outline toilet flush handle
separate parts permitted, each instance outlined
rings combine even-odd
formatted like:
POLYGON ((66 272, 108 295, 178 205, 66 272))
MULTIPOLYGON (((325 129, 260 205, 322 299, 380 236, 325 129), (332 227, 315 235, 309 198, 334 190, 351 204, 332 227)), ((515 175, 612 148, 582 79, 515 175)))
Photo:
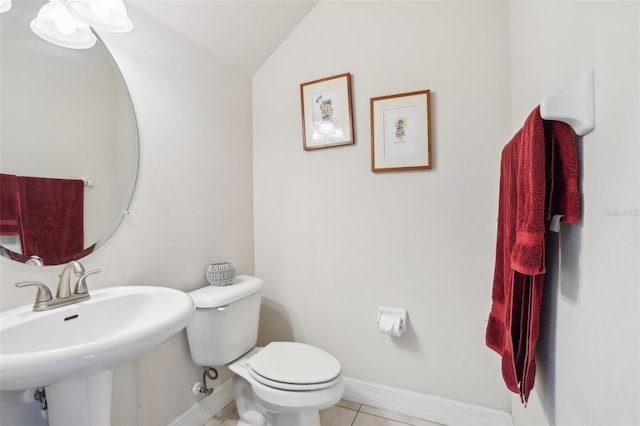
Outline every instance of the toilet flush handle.
POLYGON ((221 312, 226 312, 227 309, 229 305, 224 305, 222 306, 216 308, 216 309, 221 312))

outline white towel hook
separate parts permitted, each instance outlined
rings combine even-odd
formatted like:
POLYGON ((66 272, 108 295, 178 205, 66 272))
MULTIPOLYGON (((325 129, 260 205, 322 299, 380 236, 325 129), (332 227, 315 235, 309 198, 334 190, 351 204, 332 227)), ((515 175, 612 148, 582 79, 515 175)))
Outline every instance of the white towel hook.
POLYGON ((93 180, 88 176, 81 176, 81 180, 83 181, 84 185, 84 190, 86 191, 90 191, 93 187, 93 180))
POLYGON ((593 69, 584 75, 573 88, 560 95, 543 99, 540 105, 540 114, 543 119, 561 121, 569 124, 577 135, 582 136, 588 133, 594 129, 594 76, 593 69))

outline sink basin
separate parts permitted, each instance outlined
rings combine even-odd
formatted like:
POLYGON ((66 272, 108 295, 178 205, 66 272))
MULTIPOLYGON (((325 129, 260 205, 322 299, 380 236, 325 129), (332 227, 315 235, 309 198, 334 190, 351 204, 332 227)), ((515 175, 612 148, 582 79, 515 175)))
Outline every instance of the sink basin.
POLYGON ((33 312, 31 305, 0 313, 0 390, 19 390, 37 387, 44 387, 78 377, 112 369, 116 364, 129 361, 167 340, 185 327, 195 311, 192 299, 184 292, 170 288, 143 286, 122 286, 91 291, 91 300, 43 312, 33 312))

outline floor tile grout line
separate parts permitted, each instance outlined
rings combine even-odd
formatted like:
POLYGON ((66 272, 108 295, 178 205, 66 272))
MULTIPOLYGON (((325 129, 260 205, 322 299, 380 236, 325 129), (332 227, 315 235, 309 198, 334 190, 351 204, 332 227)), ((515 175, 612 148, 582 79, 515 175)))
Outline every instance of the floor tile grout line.
POLYGON ((354 416, 354 417, 350 425, 350 426, 354 426, 356 419, 359 413, 359 412, 360 411, 356 412, 356 416, 354 416))
MULTIPOLYGON (((406 422, 388 418, 383 416, 370 413, 366 413, 361 411, 362 406, 364 405, 360 404, 357 410, 351 410, 356 411, 356 415, 353 420, 350 426, 354 426, 356 420, 359 414, 361 413, 369 415, 383 419, 396 423, 409 426, 416 426, 411 423, 406 422)), ((346 408, 348 407, 344 407, 342 408, 346 408)))
POLYGON ((362 408, 362 404, 360 404, 359 406, 358 404, 358 409, 356 410, 356 414, 353 419, 350 426, 354 426, 354 425, 359 413, 360 413, 360 409, 362 408))
POLYGON ((353 419, 350 426, 354 426, 355 422, 362 407, 362 404, 359 404, 357 410, 352 410, 357 412, 353 419))

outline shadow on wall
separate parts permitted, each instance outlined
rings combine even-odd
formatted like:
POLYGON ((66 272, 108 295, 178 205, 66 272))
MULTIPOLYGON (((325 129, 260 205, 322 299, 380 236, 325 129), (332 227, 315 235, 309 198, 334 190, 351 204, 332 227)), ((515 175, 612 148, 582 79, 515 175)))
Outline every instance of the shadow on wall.
MULTIPOLYGON (((276 301, 263 297, 261 303, 258 337, 258 346, 264 346, 273 341, 296 341, 292 326, 292 320, 286 309, 276 301)), ((411 325, 409 316, 407 316, 407 326, 406 331, 401 338, 389 336, 395 346, 399 349, 414 352, 420 352, 421 349, 417 334, 411 325)))
MULTIPOLYGON (((579 275, 579 257, 581 245, 582 225, 582 218, 579 223, 565 227, 561 235, 561 240, 559 246, 560 252, 559 263, 555 263, 556 267, 560 266, 560 288, 561 294, 573 304, 577 304, 580 278, 579 275)), ((583 177, 583 149, 582 138, 576 138, 576 148, 579 167, 579 175, 578 179, 579 191, 581 195, 581 208, 580 217, 583 218, 585 206, 584 192, 582 187, 583 177)), ((558 255, 551 259, 558 259, 558 255)))
MULTIPOLYGON (((576 305, 579 297, 579 256, 581 249, 582 219, 578 223, 561 226, 560 234, 548 231, 546 241, 546 257, 545 261, 546 271, 542 305, 540 319, 540 333, 536 353, 537 366, 536 387, 547 416, 549 424, 556 424, 556 370, 558 301, 561 297, 565 302, 576 305)), ((583 165, 582 144, 582 137, 576 140, 578 164, 583 165)), ((582 167, 580 167, 579 186, 580 193, 583 194, 582 187, 582 167)), ((584 197, 582 194, 581 207, 581 218, 584 218, 584 197)))
POLYGON ((392 341, 396 348, 412 352, 420 352, 421 348, 419 342, 418 337, 413 327, 412 327, 409 314, 407 314, 407 319, 406 330, 401 338, 390 337, 392 341))
POLYGON ((261 303, 258 336, 258 345, 263 346, 273 341, 295 341, 294 336, 291 319, 285 308, 274 300, 263 297, 261 303))

